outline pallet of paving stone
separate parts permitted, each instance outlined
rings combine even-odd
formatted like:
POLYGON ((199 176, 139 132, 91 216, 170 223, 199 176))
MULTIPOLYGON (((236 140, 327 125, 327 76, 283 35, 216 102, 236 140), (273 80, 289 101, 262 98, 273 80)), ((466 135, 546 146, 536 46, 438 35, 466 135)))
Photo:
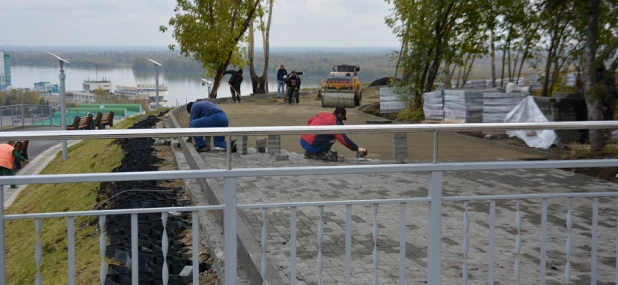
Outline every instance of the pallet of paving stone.
POLYGON ((436 121, 442 121, 444 117, 444 95, 442 90, 438 90, 431 92, 427 92, 423 94, 423 109, 425 120, 436 121))
POLYGON ((483 123, 500 123, 504 122, 506 115, 514 108, 521 103, 521 101, 528 95, 525 93, 508 93, 488 92, 483 94, 483 123))
POLYGON ((482 122, 483 104, 483 94, 481 90, 444 90, 444 122, 449 123, 478 123, 482 122))

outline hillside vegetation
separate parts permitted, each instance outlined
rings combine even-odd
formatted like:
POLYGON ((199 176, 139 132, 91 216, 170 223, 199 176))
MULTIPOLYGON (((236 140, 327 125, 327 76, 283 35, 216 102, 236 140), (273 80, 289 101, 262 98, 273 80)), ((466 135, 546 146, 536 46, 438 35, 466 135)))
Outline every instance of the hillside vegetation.
MULTIPOLYGON (((6 214, 77 211, 94 210, 99 202, 100 183, 64 183, 60 184, 30 185, 23 190, 12 205, 6 210, 6 214)), ((83 141, 69 148, 68 159, 63 161, 60 152, 56 157, 40 174, 104 173, 106 173, 119 166, 124 155, 122 150, 115 139, 105 140, 91 140, 83 141)), ((6 268, 7 284, 34 284, 36 275, 35 250, 36 240, 34 220, 29 220, 6 221, 6 268)), ((67 225, 67 218, 53 218, 42 220, 41 240, 42 252, 41 273, 44 284, 68 284, 67 225)), ((76 284, 98 284, 100 262, 98 217, 81 217, 75 219, 76 284)), ((141 115, 125 120, 115 125, 113 129, 124 129, 141 120, 141 115)))

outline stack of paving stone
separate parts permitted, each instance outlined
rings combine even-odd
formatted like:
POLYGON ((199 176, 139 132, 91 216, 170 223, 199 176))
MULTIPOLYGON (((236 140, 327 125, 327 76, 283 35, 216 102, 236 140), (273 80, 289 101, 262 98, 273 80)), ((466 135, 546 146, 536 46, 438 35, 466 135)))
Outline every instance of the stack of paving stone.
POLYGON ((423 96, 423 108, 425 120, 430 121, 442 121, 444 117, 444 99, 443 90, 436 90, 436 91, 424 93, 423 96))
POLYGON ((483 118, 483 91, 479 90, 444 90, 444 122, 449 123, 481 123, 483 118))
POLYGON ((266 152, 267 140, 266 138, 256 138, 256 148, 257 152, 261 153, 265 153, 266 152))
POLYGON ((397 112, 403 110, 407 107, 407 104, 402 100, 401 95, 394 92, 392 87, 384 87, 380 89, 380 113, 386 114, 387 113, 392 113, 397 112))
POLYGON ((268 146, 267 149, 269 154, 279 154, 281 153, 280 140, 280 136, 278 135, 268 135, 267 146, 268 146))
POLYGON ((247 154, 248 152, 248 136, 244 135, 240 135, 242 136, 237 136, 236 141, 237 149, 237 153, 240 154, 247 154))
POLYGON ((394 133, 393 136, 393 156, 396 162, 403 163, 405 158, 407 157, 407 133, 394 133))
POLYGON ((529 87, 530 87, 529 91, 532 92, 537 92, 541 90, 542 89, 542 85, 540 81, 540 79, 538 75, 530 75, 529 80, 529 87))
POLYGON ((503 123, 505 118, 508 113, 520 103, 528 95, 524 93, 505 93, 487 92, 483 94, 483 123, 503 123))
POLYGON ((469 89, 473 89, 486 88, 486 84, 485 80, 468 80, 467 82, 466 80, 466 84, 464 87, 469 89))

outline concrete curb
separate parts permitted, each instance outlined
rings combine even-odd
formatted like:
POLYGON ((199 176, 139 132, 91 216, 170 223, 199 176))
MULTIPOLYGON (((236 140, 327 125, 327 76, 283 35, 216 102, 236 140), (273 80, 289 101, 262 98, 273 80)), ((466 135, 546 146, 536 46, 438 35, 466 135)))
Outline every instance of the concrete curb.
MULTIPOLYGON (((247 95, 241 96, 241 100, 245 100, 266 99, 278 99, 276 91, 275 93, 261 94, 251 95, 247 95)), ((197 99, 211 102, 216 104, 225 103, 229 103, 233 102, 231 97, 226 97, 224 98, 208 99, 206 98, 202 99, 197 99)), ((299 96, 306 96, 317 95, 317 90, 308 90, 306 91, 301 91, 299 92, 299 96)))
MULTIPOLYGON (((260 273, 261 253, 261 248, 255 238, 251 233, 248 227, 238 215, 237 218, 237 227, 238 259, 239 265, 243 268, 252 284, 263 284, 263 279, 269 284, 285 284, 278 274, 276 269, 270 260, 267 261, 267 276, 263 278, 260 273)), ((217 211, 210 215, 210 217, 214 217, 219 225, 206 225, 202 222, 205 235, 208 240, 208 246, 216 260, 213 266, 216 266, 217 272, 224 273, 224 248, 220 247, 223 241, 217 241, 217 236, 221 233, 216 229, 221 229, 223 224, 223 212, 217 211)), ((196 179, 202 190, 202 195, 191 195, 196 199, 198 204, 223 205, 224 191, 220 186, 216 179, 196 179)), ((178 141, 187 162, 191 169, 208 169, 207 165, 191 144, 186 142, 186 138, 179 137, 178 141)), ((181 128, 175 116, 180 113, 185 111, 184 106, 180 106, 169 113, 169 117, 165 124, 167 128, 181 128)), ((223 285, 224 274, 217 274, 217 275, 223 285)), ((200 215, 200 219, 209 219, 204 215, 200 215)), ((190 194, 195 191, 189 191, 190 194)))

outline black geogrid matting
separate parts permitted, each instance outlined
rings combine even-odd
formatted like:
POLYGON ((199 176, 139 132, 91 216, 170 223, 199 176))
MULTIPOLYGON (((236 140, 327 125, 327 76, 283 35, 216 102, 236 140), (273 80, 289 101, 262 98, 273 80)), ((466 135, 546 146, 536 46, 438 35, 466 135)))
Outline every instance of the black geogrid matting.
MULTIPOLYGON (((161 246, 161 240, 163 229, 160 213, 138 215, 139 277, 139 284, 162 284, 162 274, 163 258, 161 246)), ((175 190, 158 186, 154 180, 148 181, 130 181, 116 182, 110 193, 112 209, 146 208, 159 207, 184 206, 183 202, 179 200, 175 190)), ((130 215, 107 216, 106 227, 110 243, 106 249, 106 256, 114 259, 122 265, 116 265, 110 264, 105 284, 113 285, 120 284, 131 284, 131 238, 130 215)), ((172 215, 168 214, 166 229, 169 242, 167 260, 169 271, 169 284, 188 284, 191 280, 191 275, 184 277, 178 275, 186 265, 192 265, 192 261, 188 258, 191 253, 189 248, 180 241, 183 237, 182 232, 190 226, 190 216, 186 213, 172 215)), ((157 167, 153 165, 161 161, 153 153, 153 147, 154 139, 146 138, 137 138, 133 139, 120 139, 119 142, 125 154, 120 166, 112 172, 156 171, 157 167)), ((129 129, 145 129, 154 127, 158 119, 150 117, 134 125, 129 129)), ((200 272, 206 270, 208 266, 202 263, 200 267, 200 272)))

